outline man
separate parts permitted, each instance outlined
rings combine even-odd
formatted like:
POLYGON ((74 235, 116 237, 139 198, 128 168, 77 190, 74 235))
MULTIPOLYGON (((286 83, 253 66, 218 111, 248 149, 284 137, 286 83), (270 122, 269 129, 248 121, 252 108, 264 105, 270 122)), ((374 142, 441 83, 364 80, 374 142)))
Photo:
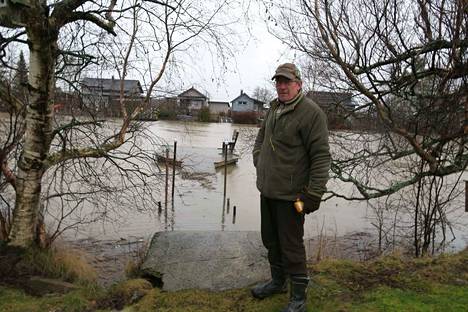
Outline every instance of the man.
POLYGON ((304 215, 319 209, 321 198, 326 189, 331 159, 329 149, 326 117, 322 110, 302 93, 302 82, 300 72, 294 64, 286 63, 279 66, 272 78, 276 84, 277 98, 270 103, 270 108, 258 133, 253 152, 254 165, 257 171, 257 187, 261 194, 261 234, 263 243, 268 251, 272 280, 254 287, 251 291, 254 297, 262 299, 278 293, 286 293, 286 282, 288 275, 290 280, 290 301, 284 312, 306 311, 306 292, 309 281, 306 268, 306 257, 303 239, 304 231, 304 215), (295 207, 295 201, 303 201, 303 211, 299 212, 295 207))

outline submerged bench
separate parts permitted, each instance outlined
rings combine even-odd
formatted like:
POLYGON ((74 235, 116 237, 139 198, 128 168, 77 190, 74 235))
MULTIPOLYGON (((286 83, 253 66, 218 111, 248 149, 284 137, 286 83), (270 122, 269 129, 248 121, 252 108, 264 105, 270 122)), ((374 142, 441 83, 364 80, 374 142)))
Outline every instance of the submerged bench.
POLYGON ((266 280, 270 277, 267 253, 261 242, 260 233, 251 231, 175 231, 173 232, 158 232, 154 234, 150 244, 149 249, 141 268, 145 275, 158 281, 164 290, 171 291, 186 289, 203 289, 215 291, 246 287, 260 281, 266 280))

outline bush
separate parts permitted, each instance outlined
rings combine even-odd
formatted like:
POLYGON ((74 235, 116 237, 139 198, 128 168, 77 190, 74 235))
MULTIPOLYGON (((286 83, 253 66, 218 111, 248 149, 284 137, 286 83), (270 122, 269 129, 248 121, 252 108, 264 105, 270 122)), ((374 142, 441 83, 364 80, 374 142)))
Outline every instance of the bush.
POLYGON ((257 112, 232 112, 231 115, 233 122, 233 123, 248 124, 257 124, 258 114, 257 112))
POLYGON ((177 116, 177 115, 176 111, 172 110, 160 109, 158 112, 157 117, 158 119, 162 119, 175 120, 177 116))
POLYGON ((113 286, 104 297, 98 300, 97 306, 100 308, 111 308, 121 310, 125 306, 134 303, 138 301, 143 297, 153 288, 150 282, 143 279, 135 279, 131 280, 124 281, 113 286))
POLYGON ((204 122, 210 122, 211 120, 209 107, 202 107, 199 112, 199 113, 198 117, 199 121, 204 122))

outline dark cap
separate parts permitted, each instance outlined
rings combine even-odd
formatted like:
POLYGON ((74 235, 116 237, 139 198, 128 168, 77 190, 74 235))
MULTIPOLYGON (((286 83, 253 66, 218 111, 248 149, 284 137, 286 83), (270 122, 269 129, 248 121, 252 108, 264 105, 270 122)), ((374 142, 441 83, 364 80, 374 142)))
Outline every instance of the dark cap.
POLYGON ((272 80, 279 76, 289 78, 287 79, 294 80, 301 80, 301 75, 299 70, 294 64, 290 63, 285 63, 277 67, 275 74, 272 78, 272 80))

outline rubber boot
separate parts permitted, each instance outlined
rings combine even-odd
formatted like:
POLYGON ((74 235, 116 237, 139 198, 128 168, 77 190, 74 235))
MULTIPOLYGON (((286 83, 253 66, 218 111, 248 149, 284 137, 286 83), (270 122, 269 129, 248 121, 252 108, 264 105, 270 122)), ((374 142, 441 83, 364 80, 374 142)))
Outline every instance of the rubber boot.
POLYGON ((271 274, 272 278, 269 282, 259 284, 252 288, 251 291, 252 296, 258 299, 263 299, 271 296, 275 294, 286 293, 287 291, 286 275, 284 273, 283 269, 279 266, 271 265, 270 270, 271 268, 271 274))
POLYGON ((292 275, 290 285, 290 299, 288 304, 286 308, 281 312, 306 312, 306 301, 307 287, 309 282, 309 278, 305 275, 292 275))

